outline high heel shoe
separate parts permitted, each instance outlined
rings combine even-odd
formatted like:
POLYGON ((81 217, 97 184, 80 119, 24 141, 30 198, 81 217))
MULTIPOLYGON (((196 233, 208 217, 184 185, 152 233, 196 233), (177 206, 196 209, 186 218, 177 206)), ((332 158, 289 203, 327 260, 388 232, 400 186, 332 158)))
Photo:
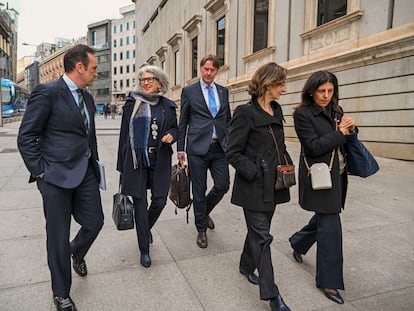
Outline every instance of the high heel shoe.
POLYGON ((271 311, 291 311, 291 310, 285 303, 280 295, 279 295, 274 298, 270 300, 270 303, 271 311))
POLYGON ((141 254, 140 260, 140 264, 145 267, 147 268, 151 266, 151 259, 149 255, 150 254, 141 254))
POLYGON ((324 288, 322 290, 325 296, 329 299, 339 304, 344 304, 344 300, 343 299, 337 290, 330 289, 324 288))

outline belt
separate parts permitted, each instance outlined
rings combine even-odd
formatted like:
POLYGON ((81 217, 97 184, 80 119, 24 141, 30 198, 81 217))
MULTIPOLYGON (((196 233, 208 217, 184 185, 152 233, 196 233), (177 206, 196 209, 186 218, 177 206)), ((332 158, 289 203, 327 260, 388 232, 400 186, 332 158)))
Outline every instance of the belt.
POLYGON ((156 152, 158 148, 156 147, 147 147, 147 151, 149 154, 154 153, 156 152))
POLYGON ((211 141, 211 144, 215 144, 219 143, 218 139, 213 138, 211 141))

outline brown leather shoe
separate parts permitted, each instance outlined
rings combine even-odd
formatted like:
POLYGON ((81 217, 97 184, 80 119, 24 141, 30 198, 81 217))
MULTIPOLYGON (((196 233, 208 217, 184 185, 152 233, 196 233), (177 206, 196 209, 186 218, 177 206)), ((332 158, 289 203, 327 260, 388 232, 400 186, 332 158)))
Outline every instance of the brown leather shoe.
POLYGON ((207 227, 212 230, 215 229, 215 225, 213 221, 210 216, 207 216, 207 221, 206 219, 207 227))
POLYGON ((204 232, 199 232, 197 238, 197 245, 201 248, 206 248, 208 246, 207 237, 206 233, 204 232))

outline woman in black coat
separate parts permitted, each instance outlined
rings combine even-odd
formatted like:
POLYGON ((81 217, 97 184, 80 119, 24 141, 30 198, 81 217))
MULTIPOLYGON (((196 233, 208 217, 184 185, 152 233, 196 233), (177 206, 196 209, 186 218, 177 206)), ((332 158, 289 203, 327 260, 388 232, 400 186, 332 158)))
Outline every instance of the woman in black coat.
POLYGON ((276 165, 282 164, 293 163, 286 150, 283 127, 284 120, 281 107, 276 101, 285 92, 286 70, 273 62, 261 66, 253 76, 249 86, 249 94, 253 96, 248 103, 237 107, 231 122, 227 155, 229 163, 235 168, 235 178, 232 192, 231 203, 243 207, 247 228, 247 234, 241 256, 239 270, 252 284, 259 284, 261 300, 270 300, 271 310, 290 310, 281 298, 278 288, 275 283, 270 248, 273 238, 269 231, 276 204, 290 201, 289 189, 275 190, 276 165), (280 154, 281 162, 280 163, 271 131, 274 133, 280 154), (258 269, 259 277, 253 272, 258 269))
POLYGON ((168 194, 171 172, 172 157, 173 151, 171 145, 176 141, 178 130, 176 114, 176 104, 162 95, 168 90, 168 79, 161 69, 155 66, 145 66, 140 69, 138 73, 139 84, 136 91, 131 93, 127 98, 123 108, 118 151, 117 169, 121 174, 121 190, 123 194, 132 196, 135 214, 135 219, 139 248, 141 253, 140 262, 144 267, 148 267, 152 264, 149 254, 149 245, 152 241, 151 229, 160 215, 166 204, 168 194), (151 189, 151 203, 148 209, 147 194, 147 189, 151 189))
POLYGON ((337 289, 344 290, 343 275, 342 235, 341 223, 339 214, 344 207, 347 189, 347 178, 345 158, 345 151, 346 135, 355 130, 355 123, 352 118, 344 116, 342 108, 338 104, 338 83, 335 75, 327 71, 319 71, 312 74, 306 82, 302 91, 302 100, 293 114, 295 129, 301 144, 301 150, 299 168, 299 203, 302 208, 315 213, 308 225, 292 235, 289 240, 293 249, 293 255, 296 261, 301 263, 304 255, 316 241, 317 245, 317 257, 316 286, 322 290, 326 297, 340 304, 344 302, 337 289), (332 189, 313 190, 310 175, 308 169, 313 163, 323 162, 329 165, 333 159, 330 173, 332 182, 332 189))

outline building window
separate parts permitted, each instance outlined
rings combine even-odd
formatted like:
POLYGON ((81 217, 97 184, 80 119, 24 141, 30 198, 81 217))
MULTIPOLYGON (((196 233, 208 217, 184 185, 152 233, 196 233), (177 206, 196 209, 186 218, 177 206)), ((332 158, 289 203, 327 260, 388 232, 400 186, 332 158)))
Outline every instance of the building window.
POLYGON ((117 88, 117 81, 114 81, 113 84, 113 89, 116 90, 117 88))
POLYGON ((318 5, 317 26, 318 26, 322 25, 330 21, 340 17, 346 15, 347 9, 347 0, 338 0, 334 1, 322 0, 318 0, 318 5))
POLYGON ((112 68, 114 69, 114 75, 118 74, 117 73, 117 67, 112 68))
POLYGON ((197 76, 198 72, 198 37, 196 37, 191 40, 191 77, 193 78, 197 76))
POLYGON ((120 52, 120 60, 123 60, 123 52, 120 52))
POLYGON ((120 82, 120 88, 122 91, 123 87, 123 80, 118 81, 120 82))
POLYGON ((126 59, 130 59, 130 51, 126 51, 126 59))
POLYGON ((113 56, 113 61, 117 61, 117 53, 114 53, 113 56))
POLYGON ((119 26, 119 31, 122 32, 123 32, 123 26, 121 23, 119 26))
POLYGON ((116 47, 117 45, 117 41, 115 38, 113 41, 113 47, 116 47))
POLYGON ((136 42, 136 35, 133 35, 133 44, 137 43, 136 42))
POLYGON ((126 87, 129 88, 130 86, 130 80, 128 79, 126 79, 126 87))
POLYGON ((126 65, 126 73, 130 73, 130 66, 128 65, 126 65))
POLYGON ((127 22, 126 25, 126 29, 128 32, 129 28, 129 22, 127 22))
POLYGON ((130 43, 129 36, 127 36, 126 39, 126 45, 129 45, 130 43))
POLYGON ((216 55, 218 56, 220 63, 220 65, 224 65, 224 59, 225 53, 224 55, 225 49, 225 16, 224 16, 218 20, 216 24, 217 26, 217 32, 216 43, 217 41, 216 50, 216 55))
POLYGON ((254 27, 253 48, 253 52, 255 52, 265 48, 268 46, 268 20, 269 4, 269 0, 255 0, 254 5, 254 27))
POLYGON ((136 21, 133 21, 133 29, 137 28, 136 27, 136 21))
POLYGON ((180 57, 178 49, 174 54, 174 73, 175 71, 174 79, 175 85, 179 85, 179 81, 180 77, 179 73, 180 69, 180 57))
POLYGON ((134 74, 136 71, 136 65, 134 64, 132 65, 133 69, 134 74))
POLYGON ((117 32, 117 28, 115 24, 113 28, 113 33, 115 34, 117 32))
POLYGON ((123 74, 123 66, 118 67, 120 68, 120 74, 123 74))
POLYGON ((120 45, 122 48, 123 44, 123 38, 120 38, 120 45))

